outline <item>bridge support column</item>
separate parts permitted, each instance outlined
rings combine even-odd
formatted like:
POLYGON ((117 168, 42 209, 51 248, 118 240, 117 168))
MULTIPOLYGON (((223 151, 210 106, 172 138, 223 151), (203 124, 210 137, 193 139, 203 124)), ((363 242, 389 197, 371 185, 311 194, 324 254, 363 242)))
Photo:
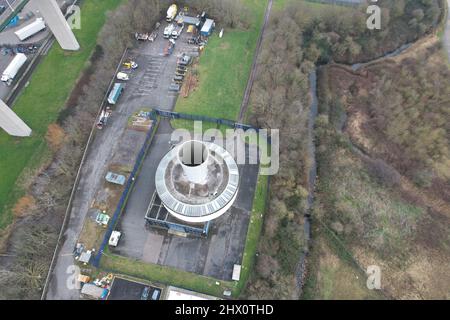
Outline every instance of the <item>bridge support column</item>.
POLYGON ((23 137, 30 136, 32 131, 5 103, 0 99, 0 127, 4 129, 9 135, 23 137))
POLYGON ((80 49, 80 46, 73 33, 69 25, 61 11, 56 1, 57 0, 37 0, 37 4, 41 14, 43 17, 47 25, 50 29, 63 50, 68 50, 75 51, 80 49))

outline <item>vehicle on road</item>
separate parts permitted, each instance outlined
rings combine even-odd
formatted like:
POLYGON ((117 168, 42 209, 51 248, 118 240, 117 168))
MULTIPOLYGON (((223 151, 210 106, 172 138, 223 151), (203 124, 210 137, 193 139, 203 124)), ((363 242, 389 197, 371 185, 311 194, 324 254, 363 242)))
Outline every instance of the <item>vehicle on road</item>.
POLYGON ((158 32, 157 31, 153 31, 150 35, 148 39, 150 42, 154 42, 156 39, 158 35, 158 32))
POLYGON ((108 98, 108 102, 113 105, 117 103, 118 100, 121 95, 124 88, 124 84, 122 83, 115 83, 113 89, 112 89, 108 98))
POLYGON ((118 72, 117 77, 118 80, 127 81, 130 79, 128 74, 123 72, 118 72))
POLYGON ((140 33, 136 32, 135 35, 135 39, 139 41, 144 41, 148 40, 149 36, 148 33, 140 33))
POLYGON ((138 64, 135 62, 131 60, 123 63, 123 67, 126 69, 136 69, 138 68, 138 64))
POLYGON ((144 287, 144 288, 141 295, 141 300, 148 300, 149 295, 150 291, 150 287, 144 287))
POLYGON ((117 231, 113 231, 109 239, 108 244, 111 246, 115 247, 117 246, 119 241, 121 237, 121 232, 117 231))
POLYGON ((163 36, 165 39, 169 39, 171 37, 172 33, 175 29, 175 28, 174 24, 171 24, 165 28, 163 34, 163 36))
POLYGON ((178 8, 176 4, 172 4, 168 9, 167 12, 166 21, 168 22, 172 22, 175 18, 177 14, 178 10, 178 8))
POLYGON ((184 29, 184 24, 180 24, 182 25, 177 28, 175 28, 172 32, 171 37, 174 39, 178 39, 178 38, 182 33, 182 32, 184 29))
POLYGON ((25 63, 27 59, 26 55, 22 53, 18 53, 4 71, 1 78, 1 81, 6 82, 9 86, 19 71, 25 63))
POLYGON ((169 88, 169 91, 174 92, 179 92, 181 87, 179 84, 173 83, 172 83, 169 88))
POLYGON ((23 41, 31 37, 46 28, 46 24, 42 18, 37 18, 34 22, 20 29, 15 32, 16 36, 22 41, 23 41))
POLYGON ((101 115, 100 113, 99 119, 96 125, 99 130, 103 129, 103 128, 106 124, 111 114, 111 111, 109 110, 102 110, 101 115))
POLYGON ((185 66, 189 65, 191 61, 191 57, 187 55, 184 53, 182 54, 180 54, 182 55, 178 57, 178 62, 177 60, 178 65, 185 66))
POLYGON ((151 300, 158 300, 161 292, 161 290, 157 289, 155 289, 152 295, 151 300))
POLYGON ((184 78, 184 77, 180 75, 181 76, 175 76, 173 80, 174 82, 178 84, 182 82, 184 78))
POLYGON ((2 5, 0 5, 0 15, 2 15, 6 10, 6 6, 2 5))

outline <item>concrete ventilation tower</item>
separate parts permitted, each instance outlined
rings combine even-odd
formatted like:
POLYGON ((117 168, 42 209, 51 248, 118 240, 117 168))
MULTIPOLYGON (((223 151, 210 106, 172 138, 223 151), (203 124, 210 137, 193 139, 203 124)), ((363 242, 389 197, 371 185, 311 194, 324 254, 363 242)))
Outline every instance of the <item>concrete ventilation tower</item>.
POLYGON ((233 204, 238 194, 239 178, 238 166, 229 152, 215 144, 194 140, 183 143, 172 149, 161 161, 157 169, 155 179, 157 193, 163 205, 172 216, 182 221, 196 224, 210 221, 217 218, 226 212, 233 204))
POLYGON ((63 50, 68 50, 75 51, 80 49, 80 46, 73 33, 69 25, 61 11, 56 1, 57 0, 35 0, 42 15, 46 23, 51 30, 53 34, 63 50))
POLYGON ((0 127, 6 131, 9 135, 23 137, 30 136, 32 131, 5 103, 0 99, 0 127))

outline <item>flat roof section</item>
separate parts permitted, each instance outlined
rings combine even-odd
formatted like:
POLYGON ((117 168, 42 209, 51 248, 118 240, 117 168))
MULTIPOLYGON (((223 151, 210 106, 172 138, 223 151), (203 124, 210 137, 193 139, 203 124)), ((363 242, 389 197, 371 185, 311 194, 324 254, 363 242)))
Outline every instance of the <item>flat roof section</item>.
POLYGON ((219 298, 212 296, 187 290, 170 286, 170 287, 167 288, 167 292, 165 296, 165 300, 220 300, 219 298))

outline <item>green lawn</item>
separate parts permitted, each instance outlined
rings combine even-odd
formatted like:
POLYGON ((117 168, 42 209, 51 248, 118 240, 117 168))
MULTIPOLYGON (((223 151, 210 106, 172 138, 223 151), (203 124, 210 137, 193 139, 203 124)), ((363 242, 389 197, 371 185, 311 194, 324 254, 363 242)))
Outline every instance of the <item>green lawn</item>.
POLYGON ((250 221, 246 241, 242 264, 241 277, 233 293, 235 296, 239 296, 241 292, 245 287, 248 279, 255 263, 255 257, 264 220, 264 216, 266 209, 266 201, 268 194, 268 176, 263 176, 259 175, 258 179, 250 221))
MULTIPOLYGON (((262 26, 267 1, 257 0, 242 0, 249 7, 251 23, 248 30, 241 29, 231 30, 226 28, 222 40, 218 36, 218 29, 212 36, 199 60, 198 70, 200 83, 198 88, 186 98, 180 97, 174 109, 178 112, 203 115, 234 120, 238 117, 241 103, 248 79, 255 52, 257 40, 262 26)), ((175 126, 184 126, 181 122, 174 121, 175 126)))
POLYGON ((230 282, 215 279, 188 272, 170 267, 157 265, 110 254, 103 254, 101 262, 101 269, 105 271, 129 275, 151 281, 165 284, 219 297, 223 297, 223 291, 226 290, 232 289, 234 284, 230 282), (219 285, 215 284, 219 281, 219 285))
POLYGON ((39 166, 45 155, 49 154, 48 148, 44 138, 48 125, 56 120, 79 76, 81 71, 85 68, 96 44, 97 35, 105 21, 105 12, 116 7, 122 0, 99 0, 95 1, 84 1, 82 7, 82 29, 74 31, 82 49, 77 52, 63 52, 57 43, 52 47, 47 56, 36 69, 32 76, 29 86, 25 88, 14 105, 14 111, 34 130, 31 138, 16 138, 8 136, 5 132, 0 130, 0 230, 13 221, 9 210, 23 191, 15 183, 25 168, 35 168, 39 166))

